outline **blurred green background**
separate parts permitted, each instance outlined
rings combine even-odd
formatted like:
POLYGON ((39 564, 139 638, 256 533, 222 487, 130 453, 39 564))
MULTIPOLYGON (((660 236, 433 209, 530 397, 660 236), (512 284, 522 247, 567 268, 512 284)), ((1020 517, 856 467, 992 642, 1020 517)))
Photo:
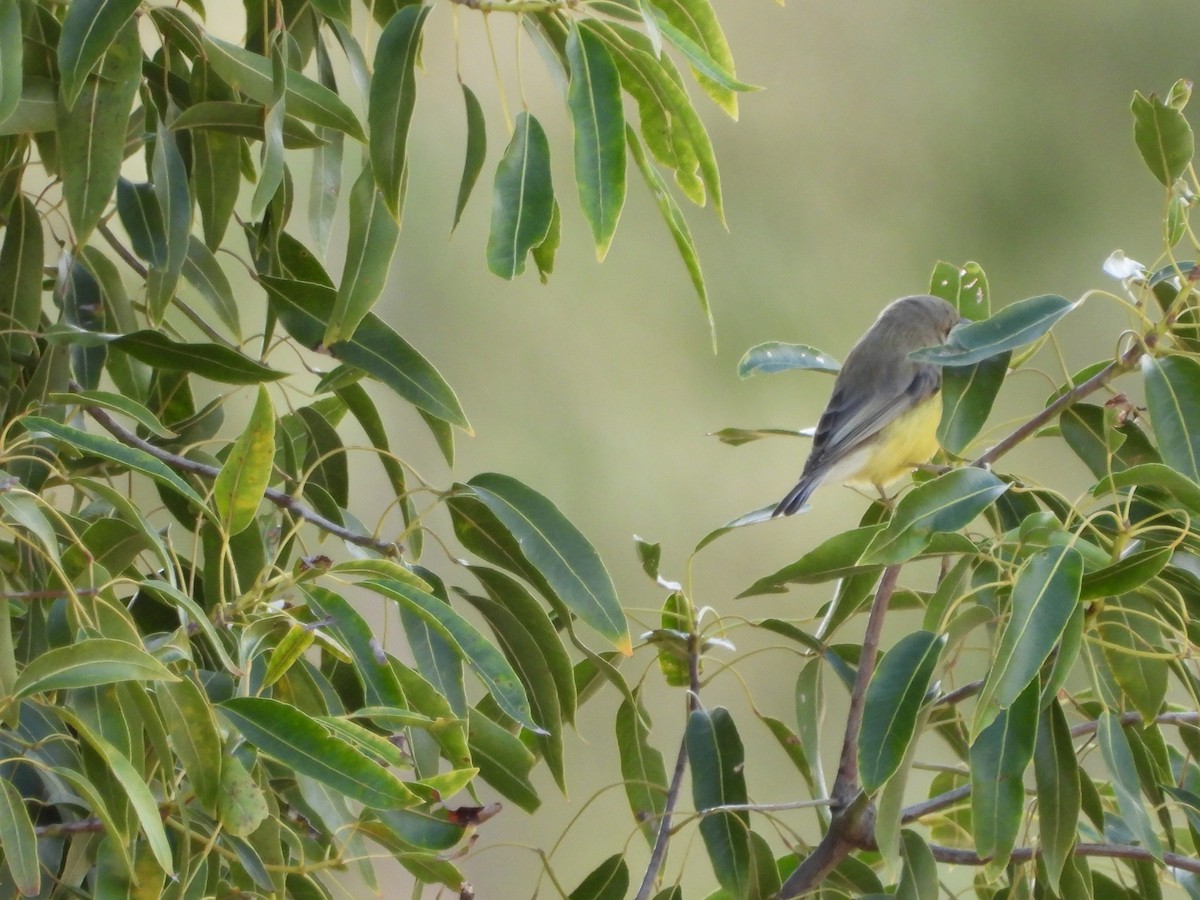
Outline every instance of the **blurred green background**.
MULTIPOLYGON (((488 470, 514 474, 551 498, 600 548, 638 633, 654 624, 665 594, 639 571, 631 537, 663 542, 665 576, 684 580, 691 547, 712 527, 783 496, 799 471, 808 445, 790 438, 728 448, 707 434, 725 426, 805 427, 816 423, 832 382, 825 376, 801 373, 739 381, 734 368, 745 348, 768 339, 810 343, 840 358, 887 301, 925 290, 935 260, 977 260, 989 274, 994 306, 1041 292, 1076 298, 1091 287, 1117 288, 1099 267, 1116 247, 1149 264, 1160 252, 1162 189, 1145 170, 1133 145, 1129 103, 1133 90, 1165 92, 1176 78, 1197 73, 1196 2, 1153 3, 931 2, 774 4, 765 0, 715 0, 743 78, 766 89, 742 98, 741 121, 734 124, 692 89, 713 134, 725 186, 728 234, 709 210, 688 210, 710 289, 721 349, 715 356, 682 263, 635 170, 621 227, 605 264, 597 265, 571 180, 569 132, 557 83, 528 41, 519 50, 524 99, 550 132, 565 235, 554 275, 546 286, 533 273, 508 284, 488 275, 485 260, 491 174, 507 139, 497 90, 520 109, 512 17, 491 15, 503 82, 497 86, 479 13, 458 8, 463 75, 482 101, 489 120, 489 161, 458 232, 448 236, 466 132, 454 67, 451 6, 441 3, 426 26, 422 75, 410 146, 410 188, 399 252, 380 312, 443 371, 460 395, 477 435, 459 440, 458 466, 449 474, 419 418, 398 404, 393 410, 393 445, 438 486, 488 470)), ((579 738, 568 737, 570 798, 561 797, 543 770, 544 807, 532 818, 510 806, 483 828, 477 853, 463 863, 481 899, 530 896, 542 865, 522 844, 547 848, 567 831, 551 862, 568 890, 605 857, 626 847, 636 883, 648 852, 625 804, 611 730, 616 693, 608 689, 584 707, 579 738)), ((784 597, 734 600, 738 591, 856 521, 867 501, 841 487, 826 487, 806 515, 734 532, 700 556, 691 571, 694 602, 729 618, 739 658, 771 643, 733 626, 739 617, 811 618, 829 591, 796 591, 784 597)), ((793 686, 800 659, 786 648, 757 651, 705 688, 703 702, 732 708, 747 746, 749 791, 759 803, 801 799, 802 784, 749 708, 748 695, 764 711, 793 723, 793 686)), ((1110 351, 1125 320, 1116 303, 1090 302, 1059 326, 1068 363, 1077 367, 1110 351)), ((633 683, 645 673, 655 743, 672 765, 682 724, 683 697, 663 690, 651 652, 642 650, 623 669, 633 683)), ((681 871, 688 897, 704 896, 713 876, 694 831, 674 843, 667 875, 681 871)), ((1007 384, 992 424, 1041 402, 1052 382, 1024 372, 1007 384)), ((840 688, 831 687, 827 726, 831 755, 840 739, 840 688)), ((387 501, 368 489, 355 500, 363 522, 373 522, 387 501)), ((815 837, 812 811, 788 814, 787 822, 815 837)), ((1038 456, 1027 447, 1005 461, 1015 471, 1038 456)), ((1083 482, 1075 463, 1063 459, 1063 483, 1083 482)), ((329 269, 340 272, 341 236, 334 234, 329 269)), ((430 565, 445 569, 431 544, 430 565)))

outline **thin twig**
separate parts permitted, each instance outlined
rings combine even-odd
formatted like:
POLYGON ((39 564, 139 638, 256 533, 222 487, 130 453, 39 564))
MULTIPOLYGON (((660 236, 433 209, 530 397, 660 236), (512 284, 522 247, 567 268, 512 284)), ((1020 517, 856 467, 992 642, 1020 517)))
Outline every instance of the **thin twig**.
POLYGON ((968 683, 939 697, 935 702, 934 706, 954 705, 977 694, 981 690, 984 683, 983 680, 976 680, 968 683))
POLYGON ((903 809, 901 815, 901 823, 907 824, 918 820, 924 816, 952 806, 970 796, 972 791, 970 783, 968 783, 903 809))
MULTIPOLYGON (((670 838, 672 817, 680 795, 683 776, 687 766, 686 727, 685 734, 681 739, 676 761, 650 859, 635 900, 648 900, 656 885, 659 873, 665 861, 670 838)), ((688 646, 689 684, 687 707, 689 717, 699 706, 700 677, 699 672, 700 636, 694 633, 689 635, 688 646)))
MULTIPOLYGON (((1162 714, 1153 718, 1153 724, 1180 725, 1186 724, 1193 725, 1200 724, 1200 712, 1175 712, 1162 714)), ((1093 733, 1098 729, 1098 721, 1088 721, 1072 727, 1070 733, 1073 738, 1093 733)), ((1121 725, 1140 724, 1144 721, 1142 715, 1134 710, 1119 715, 1118 720, 1121 725)))
POLYGON ((740 804, 729 804, 705 808, 697 812, 697 816, 702 818, 719 813, 752 812, 777 812, 831 806, 836 802, 827 798, 811 799, 779 803, 763 804, 748 803, 740 804))
MULTIPOLYGON (((1072 851, 1077 856, 1153 861, 1157 859, 1151 851, 1143 847, 1132 845, 1081 842, 1076 844, 1072 851)), ((936 861, 964 865, 984 865, 990 861, 990 857, 983 857, 972 850, 929 844, 930 850, 936 861)), ((1200 860, 1170 852, 1162 854, 1162 862, 1168 867, 1200 874, 1200 860)), ((1033 847, 1019 847, 1012 850, 1011 859, 1015 862, 1026 862, 1040 855, 1042 849, 1033 847)))
MULTIPOLYGON (((394 542, 380 540, 372 536, 353 531, 328 519, 287 493, 274 488, 267 488, 262 497, 279 508, 349 543, 375 550, 386 556, 395 556, 401 547, 394 542)), ((121 425, 105 410, 99 407, 85 405, 84 409, 95 421, 122 443, 140 450, 178 471, 215 479, 221 470, 216 467, 172 453, 142 439, 121 425)))

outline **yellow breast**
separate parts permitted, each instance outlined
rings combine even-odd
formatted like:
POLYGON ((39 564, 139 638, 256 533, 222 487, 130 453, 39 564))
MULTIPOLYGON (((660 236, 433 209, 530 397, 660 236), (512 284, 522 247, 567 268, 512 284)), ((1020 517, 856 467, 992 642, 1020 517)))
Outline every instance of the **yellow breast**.
POLYGON ((938 449, 937 430, 942 416, 942 400, 940 394, 936 394, 907 412, 885 427, 871 444, 861 467, 845 481, 863 486, 885 486, 917 466, 929 461, 938 449))

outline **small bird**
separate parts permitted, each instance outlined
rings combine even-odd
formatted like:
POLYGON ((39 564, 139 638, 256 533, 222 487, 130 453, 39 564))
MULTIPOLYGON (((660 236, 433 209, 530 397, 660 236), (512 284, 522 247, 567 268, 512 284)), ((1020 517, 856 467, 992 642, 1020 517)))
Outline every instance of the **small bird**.
POLYGON ((942 367, 909 359, 909 352, 944 343, 953 327, 966 321, 950 303, 928 294, 901 298, 889 304, 851 350, 835 380, 832 396, 818 423, 810 454, 797 484, 775 508, 772 517, 794 514, 803 507, 814 490, 827 480, 863 486, 872 485, 883 495, 885 485, 929 460, 938 448, 937 432, 942 412, 940 397, 942 367))

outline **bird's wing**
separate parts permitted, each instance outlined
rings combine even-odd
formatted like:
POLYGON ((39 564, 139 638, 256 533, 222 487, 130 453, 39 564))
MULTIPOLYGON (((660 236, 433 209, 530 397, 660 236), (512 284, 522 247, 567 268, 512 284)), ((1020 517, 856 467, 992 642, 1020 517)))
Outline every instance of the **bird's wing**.
POLYGON ((815 474, 835 464, 876 435, 880 430, 939 389, 941 384, 941 367, 903 360, 903 369, 875 382, 896 384, 895 389, 885 392, 852 383, 845 383, 838 386, 818 424, 811 453, 805 468, 805 474, 815 474))

